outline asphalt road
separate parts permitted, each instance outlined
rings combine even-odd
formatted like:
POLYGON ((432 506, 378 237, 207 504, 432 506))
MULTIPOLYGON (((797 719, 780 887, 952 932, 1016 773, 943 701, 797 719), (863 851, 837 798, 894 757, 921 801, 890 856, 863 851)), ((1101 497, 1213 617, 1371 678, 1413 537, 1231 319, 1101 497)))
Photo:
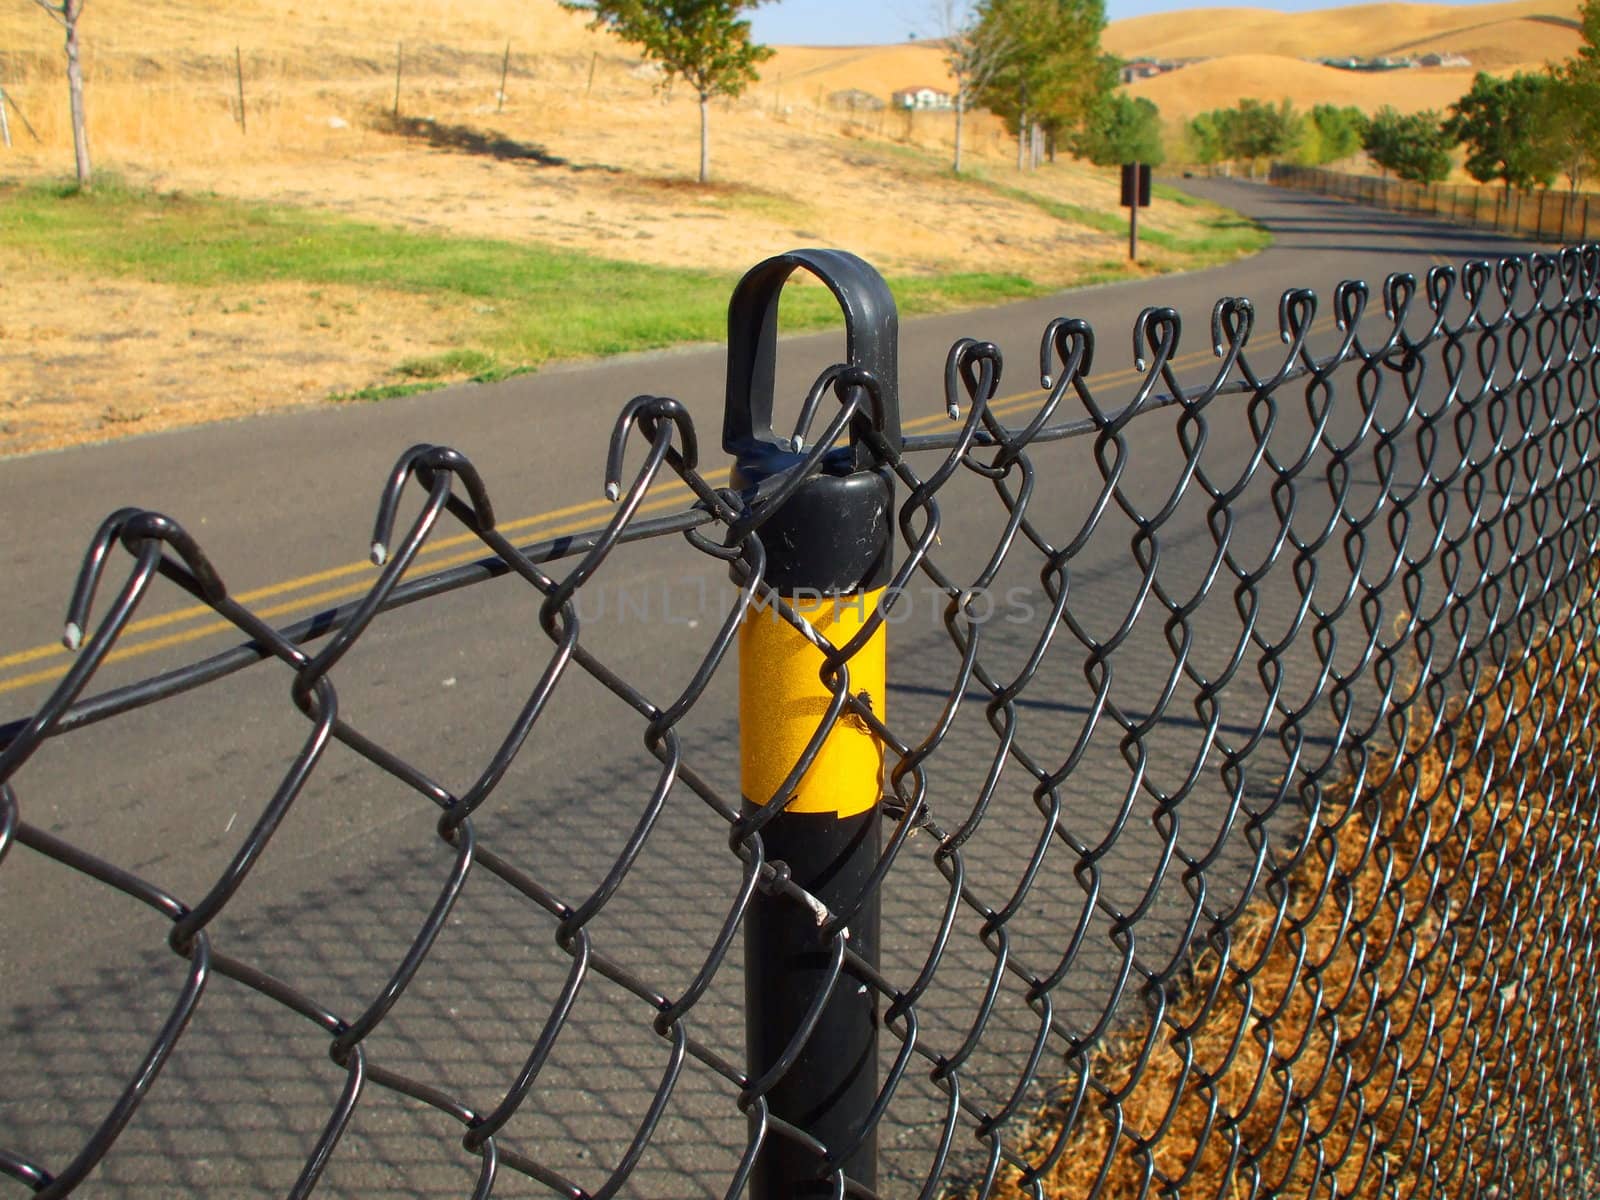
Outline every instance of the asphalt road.
MULTIPOLYGON (((78 560, 101 516, 125 504, 165 511, 198 537, 232 591, 278 625, 358 595, 374 577, 364 560, 380 486, 400 451, 418 441, 454 446, 474 461, 518 542, 591 527, 605 516, 601 467, 617 410, 636 393, 676 396, 690 408, 713 467, 722 406, 723 350, 696 348, 553 370, 502 384, 251 420, 0 462, 6 569, 0 577, 0 715, 22 718, 44 699, 67 658, 55 649, 78 560)), ((186 965, 164 949, 165 920, 23 848, 0 867, 0 1145, 60 1168, 109 1106, 171 1005, 186 965)), ((301 745, 307 723, 288 701, 288 673, 274 663, 45 745, 14 781, 24 818, 193 899, 214 879, 301 745)), ((1074 292, 1032 303, 905 322, 901 338, 903 418, 921 433, 941 428, 944 352, 961 335, 995 341, 1006 355, 1002 397, 1023 396, 1037 383, 1037 336, 1053 316, 1086 316, 1097 328, 1096 395, 1125 399, 1134 385, 1129 331, 1141 307, 1170 304, 1186 318, 1179 378, 1210 376, 1209 313, 1218 295, 1249 296, 1258 308, 1258 367, 1275 364, 1277 299, 1285 287, 1311 286, 1326 300, 1336 283, 1523 249, 1492 236, 1234 181, 1196 181, 1193 187, 1265 222, 1277 239, 1270 251, 1228 268, 1074 292)), ((1162 699, 1173 665, 1159 621, 1143 619, 1118 658, 1117 702, 1133 712, 1168 703, 1174 715, 1138 782, 1113 738, 1094 738, 1067 785, 1071 839, 1088 846, 1115 833, 1096 910, 1065 851, 1052 851, 1013 930, 1012 954, 1049 969, 1079 921, 1093 936, 1056 996, 1062 1024, 1083 1031, 1122 996, 1104 913, 1146 906, 1137 959, 1148 970, 1180 953, 1189 897, 1159 862, 1168 836, 1147 795, 1181 793, 1188 846, 1214 848, 1212 905, 1244 885, 1251 851, 1233 825, 1238 802, 1275 786, 1268 760, 1229 795, 1185 699, 1162 699)), ((360 1011, 404 952, 450 871, 453 853, 433 836, 434 810, 412 791, 336 745, 215 930, 218 946, 297 983, 341 1016, 360 1011)), ((344 1083, 317 1028, 225 980, 214 980, 172 1062, 83 1195, 280 1195, 289 1187, 344 1083)), ((381 619, 335 672, 345 719, 458 792, 473 780, 551 656, 530 588, 502 579, 381 619)), ((478 871, 414 985, 371 1043, 374 1058, 489 1108, 528 1052, 570 966, 546 913, 478 871)), ((638 716, 574 671, 479 818, 479 838, 571 902, 590 893, 620 851, 658 774, 638 716)), ((668 1061, 648 1005, 596 976, 508 1139, 592 1191, 622 1156, 668 1061)), ((680 785, 621 890, 595 921, 595 944, 669 996, 688 983, 739 883, 720 820, 680 785)), ((727 603, 718 565, 671 537, 620 550, 587 594, 584 643, 653 699, 670 698, 694 670, 727 603)), ((466 1194, 475 1173, 453 1121, 371 1086, 318 1194, 378 1196, 466 1194)), ((721 1195, 745 1137, 726 1080, 691 1062, 625 1196, 721 1195)), ((238 640, 161 587, 91 692, 214 652, 238 640)), ((888 702, 891 724, 929 728, 960 659, 925 599, 894 634, 888 702)), ((1042 830, 1025 781, 1009 777, 968 856, 969 886, 997 907, 1014 889, 1042 830)), ((1069 641, 1030 684, 1027 735, 1043 761, 1059 761, 1091 716, 1081 644, 1069 641)), ((885 885, 885 970, 904 980, 920 968, 947 886, 922 852, 885 885)), ((967 911, 922 1014, 921 1039, 944 1050, 962 1040, 994 960, 967 911)), ((1113 629, 1134 601, 1129 524, 1110 516, 1074 562, 1075 610, 1088 628, 1113 629)), ((883 1125, 888 1195, 914 1194, 937 1133, 944 1095, 915 1070, 883 1125)), ((1009 989, 964 1076, 968 1100, 991 1111, 1009 1097, 1039 1018, 1009 989)), ((683 725, 686 761, 737 795, 737 732, 730 670, 723 670, 683 725)), ((969 576, 995 546, 1005 512, 974 480, 942 495, 941 566, 969 576)), ((978 702, 967 705, 935 761, 935 805, 958 821, 997 749, 978 702)), ((1085 440, 1039 449, 1036 512, 1073 529, 1100 484, 1085 440)), ((738 1062, 742 1044, 738 947, 693 1016, 696 1035, 738 1062)), ((1171 420, 1149 420, 1129 432, 1138 474, 1159 497, 1179 462, 1171 420)), ((1211 555, 1203 507, 1188 506, 1167 525, 1163 580, 1202 568, 1211 555)), ((835 332, 784 341, 779 382, 794 404, 843 341, 835 332)), ((1265 485, 1239 501, 1240 545, 1269 542, 1275 523, 1265 485)), ((1023 661, 1038 629, 1022 621, 995 627, 986 651, 1000 669, 1023 661)), ((1194 618, 1219 656, 1239 638, 1239 619, 1225 594, 1194 618)), ((1040 558, 1020 552, 1001 580, 1037 602, 1040 558)), ((1247 454, 1247 427, 1213 421, 1215 460, 1247 454)), ((474 554, 459 542, 424 553, 418 572, 474 554)), ((1248 729, 1263 701, 1242 689, 1229 728, 1248 729)), ((544 1187, 507 1173, 495 1195, 549 1195, 544 1187)), ((958 1135, 958 1166, 971 1151, 970 1123, 958 1135)))

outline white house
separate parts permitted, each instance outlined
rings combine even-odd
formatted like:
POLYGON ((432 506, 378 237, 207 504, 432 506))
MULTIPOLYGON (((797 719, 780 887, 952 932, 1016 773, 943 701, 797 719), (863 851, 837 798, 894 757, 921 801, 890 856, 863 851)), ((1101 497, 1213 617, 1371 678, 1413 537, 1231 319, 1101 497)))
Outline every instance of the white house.
POLYGON ((896 91, 892 94, 891 101, 894 107, 905 109, 946 110, 953 108, 954 100, 950 93, 936 88, 923 86, 896 91))

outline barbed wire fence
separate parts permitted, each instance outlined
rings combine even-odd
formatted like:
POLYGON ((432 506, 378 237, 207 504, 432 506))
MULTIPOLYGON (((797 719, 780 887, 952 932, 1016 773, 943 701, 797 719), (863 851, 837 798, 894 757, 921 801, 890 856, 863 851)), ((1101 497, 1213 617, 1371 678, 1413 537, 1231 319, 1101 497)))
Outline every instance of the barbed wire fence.
MULTIPOLYGON (((587 532, 518 545, 498 527, 488 481, 451 448, 413 446, 385 481, 371 541, 377 576, 361 598, 281 630, 236 599, 192 531, 162 513, 123 508, 95 532, 66 614, 75 664, 36 713, 0 728, 0 881, 61 875, 152 910, 166 932, 119 975, 109 1020, 136 1054, 106 1054, 87 1006, 108 978, 86 965, 72 988, 38 996, 17 980, 0 1063, 0 1175, 44 1197, 96 1182, 129 1190, 382 1194, 1048 1195, 1221 1195, 1590 1196, 1596 1192, 1593 704, 1600 372, 1600 247, 1588 246, 1335 290, 1327 316, 1309 290, 1283 294, 1270 348, 1247 300, 1221 299, 1210 316, 1207 379, 1185 385, 1179 314, 1147 308, 1131 331, 1141 377, 1126 403, 1095 394, 1095 331, 1075 317, 1051 322, 1040 343, 1041 391, 1023 406, 1001 397, 999 350, 964 338, 946 363, 947 432, 909 437, 901 429, 892 300, 869 266, 833 251, 781 255, 746 276, 731 310, 725 483, 681 403, 642 395, 618 416, 605 474, 613 515, 587 532), (55 829, 49 746, 76 747, 83 772, 113 719, 203 701, 248 667, 277 666, 301 726, 295 750, 206 885, 189 892, 55 829), (362 729, 346 673, 390 621, 495 579, 527 590, 537 618, 517 647, 543 665, 465 787, 431 775, 425 746, 362 729), (300 908, 239 916, 286 820, 354 761, 432 816, 435 838, 356 888, 313 887, 300 908), (584 610, 638 546, 673 543, 685 560, 727 578, 685 678, 654 685, 584 610), (778 290, 795 269, 822 277, 846 312, 848 356, 816 379, 787 438, 772 433, 778 290), (580 813, 540 809, 521 766, 578 693, 603 695, 643 741, 648 769, 601 762, 563 794, 589 796, 580 813), (97 694, 91 686, 143 605, 167 587, 187 594, 239 631, 236 648, 97 694), (482 544, 477 561, 422 576, 417 557, 452 524, 482 544), (229 1166, 174 1164, 172 1146, 196 1125, 216 1125, 229 1166), (214 1100, 216 1078, 255 1073, 255 1110, 214 1100), (939 599, 933 627, 906 620, 920 590, 939 599), (980 546, 946 512, 983 513, 980 546)), ((0 947, 32 936, 11 910, 0 918, 0 947)))

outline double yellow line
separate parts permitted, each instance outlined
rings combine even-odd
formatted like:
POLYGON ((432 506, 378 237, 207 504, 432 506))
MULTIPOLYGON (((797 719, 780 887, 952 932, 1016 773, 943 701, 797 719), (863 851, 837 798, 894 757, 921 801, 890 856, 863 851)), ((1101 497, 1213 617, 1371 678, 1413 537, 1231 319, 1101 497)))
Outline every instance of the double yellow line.
MULTIPOLYGON (((365 559, 233 595, 243 605, 270 602, 254 612, 264 620, 308 616, 324 608, 361 595, 370 589, 374 567, 365 559)), ((122 643, 107 656, 107 662, 125 661, 238 629, 204 605, 193 605, 129 623, 122 643)), ((543 540, 586 531, 602 523, 613 506, 608 500, 598 499, 498 524, 496 530, 517 540, 543 540)), ((70 667, 71 653, 59 643, 48 643, 0 657, 0 695, 61 678, 70 667)), ((418 553, 412 571, 436 572, 483 558, 488 552, 476 535, 464 533, 431 541, 418 553)), ((644 517, 682 506, 692 494, 685 484, 675 480, 653 487, 637 514, 644 517)), ((1040 402, 1041 392, 1027 391, 995 400, 990 409, 999 416, 1040 402)), ((903 422, 904 431, 911 434, 949 421, 942 411, 903 422)), ((1116 385, 1142 378, 1142 372, 1128 369, 1095 378, 1096 386, 1116 385)), ((1180 356, 1171 363, 1175 369, 1215 360, 1207 349, 1180 356)), ((725 467, 704 476, 712 487, 725 485, 730 472, 725 467)))

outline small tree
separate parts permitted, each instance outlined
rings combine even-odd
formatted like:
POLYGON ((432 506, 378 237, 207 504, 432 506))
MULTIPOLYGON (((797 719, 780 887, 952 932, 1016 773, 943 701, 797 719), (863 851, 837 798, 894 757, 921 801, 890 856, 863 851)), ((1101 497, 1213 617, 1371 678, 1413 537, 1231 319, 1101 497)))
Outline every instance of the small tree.
POLYGON ((1184 129, 1185 138, 1190 152, 1196 161, 1209 166, 1222 160, 1226 155, 1222 130, 1219 123, 1219 112, 1211 111, 1198 114, 1188 122, 1184 129))
POLYGON ((1448 137, 1467 146, 1466 171, 1482 184, 1501 179, 1507 195, 1513 187, 1522 189, 1551 184, 1558 168, 1559 155, 1541 118, 1546 109, 1548 79, 1543 76, 1519 73, 1506 80, 1479 71, 1469 92, 1452 106, 1452 115, 1443 126, 1448 137))
POLYGON ((1309 115, 1307 134, 1303 147, 1307 161, 1318 165, 1349 157, 1362 150, 1362 138, 1366 124, 1366 119, 1360 108, 1320 104, 1313 107, 1309 115))
POLYGON ((1576 192, 1584 175, 1600 167, 1600 0, 1587 0, 1581 11, 1580 31, 1584 40, 1576 56, 1552 69, 1546 92, 1547 106, 1540 123, 1546 129, 1561 170, 1567 175, 1570 189, 1576 192))
POLYGON ((1448 149, 1448 135, 1443 131, 1438 112, 1428 111, 1403 115, 1386 105, 1367 122, 1362 145, 1374 163, 1386 170, 1393 170, 1400 179, 1427 184, 1444 179, 1449 173, 1451 161, 1448 149))
POLYGON ((1545 91, 1542 123, 1554 163, 1567 178, 1570 192, 1576 193, 1585 177, 1600 163, 1600 86, 1558 67, 1545 91))
POLYGON ((1005 49, 981 94, 983 104, 1006 122, 1019 139, 1019 168, 1024 164, 1024 146, 1039 144, 1039 134, 1054 135, 1077 128, 1115 82, 1114 70, 1100 52, 1099 37, 1105 23, 1104 0, 981 0, 977 7, 978 37, 1005 49))
POLYGON ((84 189, 90 187, 92 175, 87 138, 78 26, 85 0, 59 0, 58 4, 46 0, 34 1, 64 28, 70 112, 73 131, 77 184, 84 189))
POLYGON ((944 49, 944 58, 955 85, 954 96, 955 125, 954 132, 953 172, 958 174, 962 171, 964 118, 1005 62, 1011 44, 1004 32, 984 27, 963 0, 935 0, 932 8, 944 49))
POLYGON ((1106 166, 1132 162, 1159 165, 1164 159, 1159 110, 1153 102, 1143 97, 1134 98, 1120 91, 1106 96, 1070 140, 1071 153, 1097 165, 1106 166))
POLYGON ((1220 139, 1222 152, 1227 158, 1251 160, 1253 175, 1256 162, 1262 158, 1283 156, 1291 152, 1300 140, 1303 122, 1287 98, 1275 107, 1251 98, 1244 98, 1235 109, 1218 110, 1212 114, 1220 139))
POLYGON ((751 42, 749 22, 739 19, 739 14, 758 5, 763 0, 560 0, 564 9, 593 13, 591 28, 602 28, 639 47, 646 59, 660 63, 668 83, 681 77, 698 96, 700 119, 700 183, 709 181, 709 101, 717 95, 736 96, 759 77, 755 67, 773 55, 771 48, 751 42))

